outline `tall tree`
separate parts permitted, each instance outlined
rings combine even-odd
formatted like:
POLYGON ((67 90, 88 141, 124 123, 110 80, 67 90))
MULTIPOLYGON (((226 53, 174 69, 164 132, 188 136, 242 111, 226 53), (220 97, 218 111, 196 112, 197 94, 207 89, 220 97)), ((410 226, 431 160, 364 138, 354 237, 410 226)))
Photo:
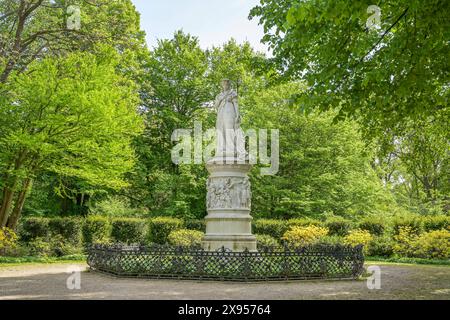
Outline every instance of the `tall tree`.
POLYGON ((376 11, 367 11, 373 1, 280 0, 261 0, 259 5, 252 9, 250 17, 259 17, 265 31, 264 41, 273 48, 275 57, 282 69, 291 77, 306 79, 308 90, 297 94, 302 110, 318 109, 323 110, 338 109, 337 119, 349 117, 360 119, 366 134, 371 137, 384 134, 387 129, 401 131, 408 121, 421 121, 428 117, 435 117, 440 110, 448 107, 449 81, 449 21, 448 16, 449 2, 441 0, 422 1, 418 0, 399 0, 379 1, 378 6, 381 11, 380 24, 373 27, 365 21, 371 22, 376 11))
POLYGON ((134 163, 133 150, 130 145, 132 140, 140 131, 141 120, 135 111, 139 102, 136 87, 132 81, 117 73, 116 68, 121 58, 109 48, 101 48, 97 56, 87 53, 73 53, 64 58, 48 58, 31 64, 27 72, 13 76, 8 85, 8 101, 0 105, 0 118, 6 123, 13 123, 13 126, 2 128, 0 144, 2 150, 1 159, 3 197, 0 212, 0 224, 15 227, 32 179, 43 170, 55 173, 60 177, 73 177, 81 179, 98 188, 118 189, 126 185, 122 175, 131 169, 134 163), (20 190, 14 209, 11 215, 11 207, 16 190, 20 190))

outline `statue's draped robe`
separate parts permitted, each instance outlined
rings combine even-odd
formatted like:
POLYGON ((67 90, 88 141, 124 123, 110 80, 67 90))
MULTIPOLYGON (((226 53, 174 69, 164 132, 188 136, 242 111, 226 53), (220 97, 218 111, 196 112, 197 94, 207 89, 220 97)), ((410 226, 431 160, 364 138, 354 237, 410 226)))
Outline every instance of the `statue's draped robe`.
POLYGON ((241 158, 245 158, 245 142, 243 133, 240 127, 240 117, 237 99, 237 93, 233 90, 230 89, 221 93, 216 97, 215 106, 217 110, 216 131, 217 129, 217 141, 216 156, 228 156, 241 158))

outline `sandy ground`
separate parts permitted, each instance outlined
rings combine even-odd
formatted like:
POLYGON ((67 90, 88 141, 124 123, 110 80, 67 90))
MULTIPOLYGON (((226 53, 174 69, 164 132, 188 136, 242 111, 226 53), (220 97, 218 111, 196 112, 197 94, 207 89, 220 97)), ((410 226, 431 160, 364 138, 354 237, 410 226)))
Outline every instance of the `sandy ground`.
MULTIPOLYGON (((368 290, 366 280, 348 281, 302 281, 251 283, 243 283, 167 280, 128 279, 118 278, 89 271, 85 264, 50 264, 46 265, 28 265, 5 267, 0 267, 0 299, 138 299, 245 299, 284 299, 288 300, 315 299, 431 299, 450 300, 450 266, 395 265, 380 264, 381 272, 381 289, 368 290), (71 271, 76 269, 83 270, 80 274, 80 289, 68 289, 67 280, 71 275, 71 271)), ((77 281, 68 281, 73 286, 77 281)))

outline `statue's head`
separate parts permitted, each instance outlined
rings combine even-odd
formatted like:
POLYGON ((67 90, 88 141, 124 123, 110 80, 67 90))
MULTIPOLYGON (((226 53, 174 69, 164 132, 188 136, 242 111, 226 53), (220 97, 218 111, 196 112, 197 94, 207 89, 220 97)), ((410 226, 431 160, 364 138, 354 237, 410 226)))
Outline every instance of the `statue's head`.
POLYGON ((231 81, 229 79, 225 79, 221 81, 221 84, 223 91, 227 91, 227 90, 231 89, 231 81))

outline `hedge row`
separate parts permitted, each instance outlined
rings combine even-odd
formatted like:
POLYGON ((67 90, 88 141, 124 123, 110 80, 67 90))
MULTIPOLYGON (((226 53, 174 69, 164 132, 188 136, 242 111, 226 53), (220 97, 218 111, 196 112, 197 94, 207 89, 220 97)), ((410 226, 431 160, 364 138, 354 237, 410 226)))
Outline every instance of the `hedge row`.
MULTIPOLYGON (((37 238, 49 239, 58 235, 67 240, 70 244, 75 245, 111 241, 116 242, 139 243, 167 243, 170 232, 176 230, 185 229, 205 231, 205 222, 201 220, 192 220, 184 221, 180 219, 167 217, 157 217, 148 219, 124 218, 109 219, 101 216, 92 216, 86 219, 74 218, 28 218, 23 220, 18 231, 21 241, 30 242, 37 238)), ((388 234, 397 235, 401 227, 408 226, 418 234, 425 232, 450 228, 450 216, 430 216, 426 217, 398 218, 390 221, 377 220, 372 218, 356 222, 340 218, 334 218, 323 221, 308 219, 276 220, 264 219, 253 220, 253 234, 267 235, 279 240, 286 232, 294 226, 305 226, 312 225, 326 227, 329 231, 329 236, 345 237, 350 230, 357 229, 368 230, 373 236, 382 237, 388 234)))
POLYGON ((53 237, 60 235, 69 243, 74 245, 96 243, 109 241, 127 243, 158 243, 163 244, 168 241, 168 237, 171 231, 181 229, 184 227, 183 221, 175 218, 162 217, 158 217, 150 219, 126 218, 109 219, 105 217, 97 216, 93 216, 86 219, 74 218, 39 218, 35 217, 23 219, 18 230, 18 234, 22 242, 31 242, 37 239, 49 240, 53 237))

